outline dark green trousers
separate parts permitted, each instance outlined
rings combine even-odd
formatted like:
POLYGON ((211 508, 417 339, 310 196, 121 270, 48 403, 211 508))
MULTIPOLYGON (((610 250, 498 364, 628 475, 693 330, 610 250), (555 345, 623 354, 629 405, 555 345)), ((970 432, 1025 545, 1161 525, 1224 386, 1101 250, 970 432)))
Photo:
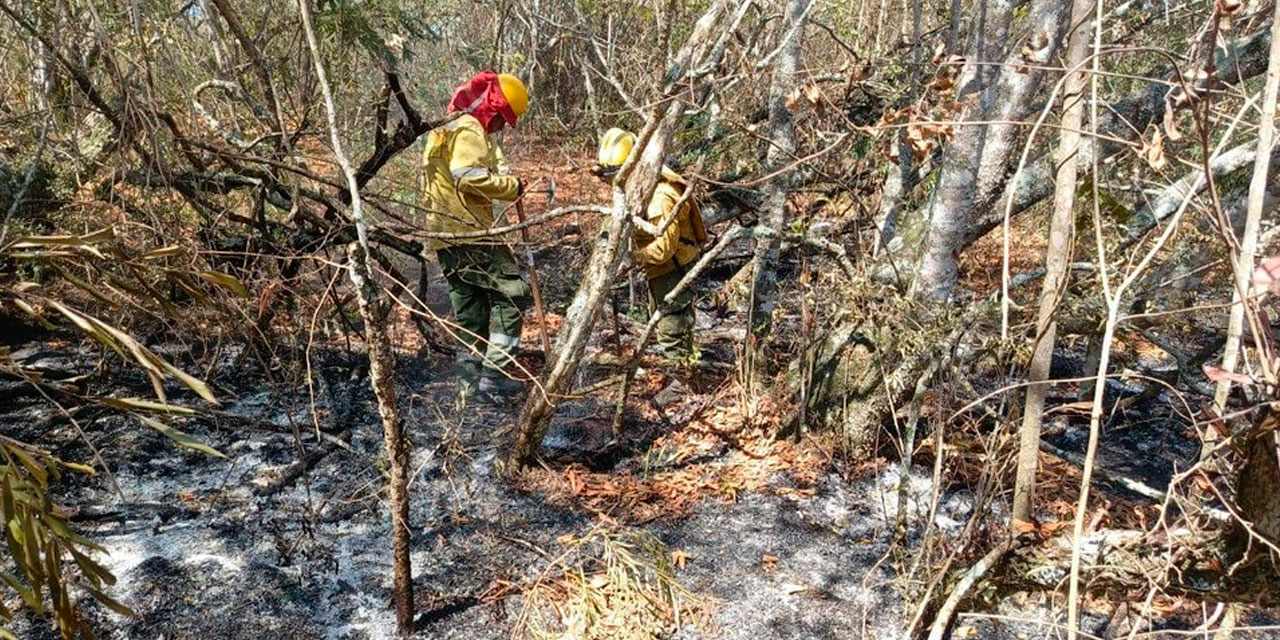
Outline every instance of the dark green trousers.
POLYGON ((459 327, 456 332, 464 347, 458 354, 459 373, 465 378, 475 379, 484 369, 498 373, 511 364, 518 350, 522 326, 522 313, 531 304, 531 288, 520 276, 520 268, 513 254, 506 246, 474 244, 438 249, 438 258, 445 276, 452 306, 459 327))
MULTIPOLYGON (((666 357, 677 360, 691 359, 697 352, 694 344, 693 331, 695 320, 694 298, 691 288, 687 288, 674 302, 673 308, 660 319, 656 328, 656 339, 666 357)), ((676 269, 664 275, 649 280, 650 304, 651 311, 657 309, 661 302, 676 286, 684 276, 684 269, 676 269)))

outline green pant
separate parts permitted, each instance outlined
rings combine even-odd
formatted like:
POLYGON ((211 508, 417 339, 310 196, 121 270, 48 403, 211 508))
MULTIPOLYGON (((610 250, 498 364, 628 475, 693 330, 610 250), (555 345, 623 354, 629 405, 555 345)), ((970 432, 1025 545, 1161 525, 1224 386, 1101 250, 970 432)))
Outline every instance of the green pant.
MULTIPOLYGON (((693 330, 695 322, 695 314, 692 289, 687 287, 684 292, 676 298, 671 307, 658 322, 656 329, 656 338, 664 353, 668 358, 682 360, 691 358, 696 352, 693 337, 693 330)), ((657 309, 661 302, 676 286, 684 276, 684 269, 676 269, 664 275, 648 280, 649 286, 651 310, 657 309)))
POLYGON ((520 276, 520 269, 512 252, 506 246, 473 244, 440 249, 437 254, 448 285, 451 303, 459 327, 457 333, 464 346, 457 359, 460 374, 467 378, 474 378, 486 369, 492 372, 502 372, 513 360, 518 350, 522 324, 522 311, 530 306, 531 288, 520 276))

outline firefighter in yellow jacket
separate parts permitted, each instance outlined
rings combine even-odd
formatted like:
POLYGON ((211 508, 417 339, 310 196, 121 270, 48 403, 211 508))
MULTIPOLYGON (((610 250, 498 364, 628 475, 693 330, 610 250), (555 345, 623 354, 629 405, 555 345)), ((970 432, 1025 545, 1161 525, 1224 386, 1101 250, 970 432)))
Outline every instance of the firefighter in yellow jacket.
MULTIPOLYGON (((633 232, 633 262, 644 270, 649 286, 651 308, 656 309, 664 298, 673 290, 699 257, 706 234, 697 205, 690 199, 676 207, 688 186, 686 180, 665 166, 646 211, 646 219, 659 233, 656 237, 637 227, 633 232)), ((681 362, 697 360, 698 354, 693 337, 695 314, 691 287, 686 289, 674 302, 656 327, 656 338, 666 358, 681 362)), ((635 134, 613 127, 602 136, 598 153, 596 174, 602 177, 612 177, 626 161, 636 143, 635 134)))
MULTIPOLYGON (((494 202, 515 201, 524 191, 518 178, 508 175, 501 149, 492 135, 506 126, 515 127, 517 119, 527 111, 528 99, 524 85, 512 75, 483 71, 455 91, 447 111, 464 113, 429 134, 423 155, 424 189, 427 230, 454 234, 487 230, 495 226, 494 202)), ((434 239, 431 243, 444 273, 463 348, 457 356, 460 392, 468 396, 478 388, 487 397, 516 393, 522 386, 511 379, 509 368, 519 348, 523 311, 529 307, 531 288, 522 280, 517 259, 499 237, 434 239)))

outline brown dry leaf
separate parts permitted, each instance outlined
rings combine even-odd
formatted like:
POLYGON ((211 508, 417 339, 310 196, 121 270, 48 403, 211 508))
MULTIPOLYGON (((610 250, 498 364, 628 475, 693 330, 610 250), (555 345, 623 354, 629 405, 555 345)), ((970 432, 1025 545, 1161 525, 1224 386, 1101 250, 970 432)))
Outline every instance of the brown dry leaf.
POLYGON ((1166 107, 1163 120, 1163 124, 1168 140, 1176 142, 1184 138, 1184 136, 1179 130, 1175 110, 1171 105, 1166 104, 1166 107))
POLYGON ((197 502, 198 498, 194 492, 187 490, 178 492, 177 496, 180 501, 184 503, 190 503, 197 502))
POLYGON ((944 57, 946 53, 946 42, 943 40, 939 40, 935 45, 932 58, 931 63, 935 65, 939 65, 944 61, 944 57))
POLYGON ((776 569, 779 559, 778 557, 770 554, 764 554, 761 561, 762 569, 767 572, 776 569))
POLYGON ((671 563, 678 569, 683 570, 686 568, 687 564, 691 557, 688 553, 681 549, 671 550, 671 563))
POLYGON ((1018 533, 1023 534, 1038 533, 1038 528, 1035 522, 1029 522, 1014 518, 1013 523, 1013 527, 1018 533))
POLYGON ((1041 532, 1045 537, 1050 536, 1066 527, 1071 521, 1057 520, 1059 521, 1053 521, 1042 523, 1040 527, 1041 532))
POLYGON ((949 90, 955 86, 955 82, 952 76, 947 73, 936 78, 929 88, 942 93, 949 90))
POLYGON ((1217 0, 1216 5, 1217 12, 1222 16, 1231 16, 1239 12, 1243 6, 1242 0, 1217 0))
POLYGON ((1147 526, 1147 520, 1146 513, 1142 506, 1138 505, 1133 506, 1133 510, 1140 523, 1140 527, 1145 530, 1147 526))
POLYGON ((803 88, 804 96, 811 106, 818 107, 821 103, 823 97, 823 93, 820 87, 815 83, 810 83, 803 88))
POLYGON ((976 627, 967 625, 955 628, 952 637, 971 637, 977 635, 978 631, 976 627))
POLYGON ((1253 286, 1258 289, 1265 289, 1273 294, 1280 294, 1280 256, 1273 256, 1263 260, 1254 272, 1252 280, 1253 286))
POLYGON ((1151 168, 1157 171, 1162 171, 1167 165, 1167 160, 1164 151, 1164 138, 1159 129, 1156 129, 1153 133, 1151 140, 1143 142, 1141 153, 1143 159, 1151 168))
POLYGON ((801 97, 801 87, 797 87, 791 91, 784 100, 784 105, 787 110, 794 111, 801 97))
POLYGON ((1249 376, 1239 373, 1231 372, 1217 366, 1209 364, 1204 364, 1202 369, 1207 379, 1214 382, 1228 381, 1240 384, 1252 384, 1253 380, 1249 376))
POLYGON ((1065 413, 1071 414, 1088 415, 1091 413, 1093 404, 1092 401, 1077 401, 1052 407, 1044 413, 1048 414, 1065 413))
POLYGON ((1102 504, 1097 507, 1087 524, 1085 531, 1090 532, 1096 531, 1105 524, 1110 521, 1110 512, 1112 505, 1111 500, 1105 500, 1102 504))

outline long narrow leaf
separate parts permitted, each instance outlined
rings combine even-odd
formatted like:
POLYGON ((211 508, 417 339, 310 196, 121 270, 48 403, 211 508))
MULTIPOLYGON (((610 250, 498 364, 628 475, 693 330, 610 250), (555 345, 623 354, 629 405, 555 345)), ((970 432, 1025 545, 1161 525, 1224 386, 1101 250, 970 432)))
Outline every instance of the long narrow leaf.
POLYGON ((196 439, 192 436, 151 418, 135 414, 143 423, 171 439, 178 446, 221 458, 227 458, 224 454, 196 439))
POLYGON ((240 280, 228 274, 216 271, 209 270, 200 272, 200 276, 205 279, 230 291, 239 297, 244 298, 248 298, 249 294, 246 288, 240 280))

